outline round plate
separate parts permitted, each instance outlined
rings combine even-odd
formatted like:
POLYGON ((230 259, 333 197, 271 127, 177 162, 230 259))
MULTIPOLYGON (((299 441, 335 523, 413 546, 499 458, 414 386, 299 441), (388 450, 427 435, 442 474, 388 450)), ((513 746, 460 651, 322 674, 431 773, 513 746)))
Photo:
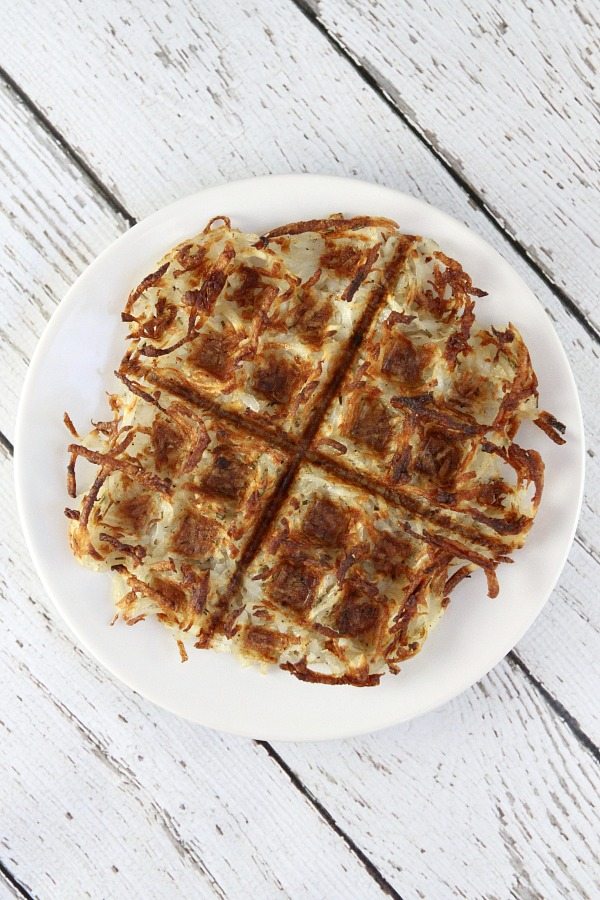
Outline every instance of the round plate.
POLYGON ((75 283, 53 316, 35 352, 23 390, 17 423, 15 468, 18 505, 30 552, 48 593, 81 643, 112 673, 140 694, 173 712, 213 728, 258 738, 280 740, 313 740, 343 737, 379 729, 415 717, 451 699, 486 674, 518 642, 540 611, 559 577, 573 538, 581 502, 583 478, 583 435, 580 406, 570 366, 547 315, 528 287, 494 249, 459 222, 423 202, 386 188, 349 179, 304 175, 254 178, 208 189, 170 205, 132 228, 99 256, 75 283), (475 306, 479 323, 503 325, 511 321, 522 331, 540 382, 540 404, 566 424, 568 443, 559 448, 533 425, 520 438, 524 445, 539 449, 546 463, 546 484, 539 514, 524 549, 514 554, 515 564, 499 567, 500 596, 490 601, 481 572, 455 590, 449 609, 415 658, 405 663, 399 676, 386 675, 378 687, 361 688, 303 683, 274 667, 265 674, 224 653, 195 651, 182 666, 173 636, 154 619, 129 627, 120 622, 109 628, 113 612, 109 574, 84 570, 71 555, 67 541, 65 469, 68 435, 61 420, 66 409, 79 425, 109 415, 104 392, 117 384, 112 374, 123 353, 126 330, 119 318, 126 296, 168 248, 201 230, 210 217, 225 213, 239 229, 261 233, 287 221, 320 217, 337 212, 392 217, 404 231, 434 238, 447 253, 457 258, 479 287, 490 293, 475 306))

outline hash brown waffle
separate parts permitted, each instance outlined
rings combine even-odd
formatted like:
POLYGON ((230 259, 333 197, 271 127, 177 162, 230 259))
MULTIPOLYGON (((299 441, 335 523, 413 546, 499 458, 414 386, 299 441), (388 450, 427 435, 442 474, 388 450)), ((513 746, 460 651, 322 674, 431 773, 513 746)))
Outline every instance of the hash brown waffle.
POLYGON ((68 489, 79 508, 68 510, 72 551, 83 564, 115 573, 118 615, 131 625, 152 614, 176 630, 183 659, 187 655, 181 635, 193 635, 196 647, 231 650, 252 661, 277 664, 305 681, 371 685, 417 652, 457 584, 479 566, 486 572, 490 597, 498 593, 496 566, 521 546, 537 512, 543 485, 543 463, 537 451, 522 449, 514 440, 522 420, 531 419, 559 444, 564 426, 537 408, 537 383, 525 344, 513 324, 501 330, 474 328, 474 298, 483 296, 460 266, 428 239, 402 234, 390 219, 339 216, 289 224, 260 237, 234 230, 226 217, 210 221, 201 234, 173 249, 130 295, 123 311, 130 344, 117 373, 124 391, 110 398, 114 418, 96 424, 82 441, 67 415, 64 420, 77 441, 69 446, 68 489), (97 467, 92 487, 78 495, 74 467, 81 456, 97 467))

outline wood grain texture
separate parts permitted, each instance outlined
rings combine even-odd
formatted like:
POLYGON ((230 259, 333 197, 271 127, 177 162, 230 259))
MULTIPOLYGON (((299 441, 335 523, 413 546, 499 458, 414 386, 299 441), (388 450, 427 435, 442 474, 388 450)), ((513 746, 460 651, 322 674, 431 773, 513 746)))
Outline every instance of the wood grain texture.
MULTIPOLYGON (((599 347, 470 200, 416 136, 365 85, 297 9, 279 1, 250 17, 240 5, 205 4, 202 22, 185 4, 155 3, 151 9, 130 4, 131 13, 117 15, 118 3, 91 9, 89 20, 63 2, 50 12, 43 6, 32 25, 32 42, 43 41, 36 28, 49 28, 44 46, 38 47, 48 67, 48 79, 27 82, 42 103, 44 90, 53 91, 52 107, 45 106, 76 146, 90 156, 103 179, 137 215, 144 215, 159 205, 206 183, 244 174, 295 169, 354 174, 413 193, 455 215, 491 242, 527 281, 547 309, 564 344, 582 392, 588 447, 588 487, 577 541, 561 583, 560 601, 554 601, 518 649, 541 682, 565 705, 596 740, 600 739, 600 709, 590 699, 586 676, 597 655, 599 625, 590 603, 590 587, 599 581, 600 540, 597 517, 600 482, 600 417, 592 387, 597 381, 599 347), (99 108, 112 109, 136 127, 111 131, 97 115, 99 108), (68 43, 79 48, 66 59, 68 79, 62 72, 56 49, 68 43), (144 115, 139 111, 159 97, 163 116, 144 115), (236 142, 223 123, 238 122, 236 142), (193 32, 195 51, 182 52, 193 32), (304 47, 302 55, 294 54, 293 42, 304 47), (169 60, 162 60, 161 47, 169 49, 169 60), (344 110, 332 123, 331 110, 344 110), (243 31, 245 51, 240 52, 243 31)), ((10 239, 20 250, 9 263, 25 284, 30 266, 26 212, 4 226, 21 232, 10 239)), ((56 181, 43 178, 35 184, 49 213, 41 228, 52 235, 55 208, 69 218, 56 181)), ((39 156, 46 138, 30 121, 24 133, 11 136, 39 156)), ((16 395, 24 369, 23 362, 7 371, 8 399, 16 395)), ((33 342, 31 333, 15 331, 15 343, 25 359, 33 342)), ((0 396, 0 428, 11 434, 11 410, 0 396)), ((27 193, 30 181, 22 176, 12 188, 27 193)), ((73 178, 71 164, 66 163, 62 179, 73 178)), ((58 168, 56 148, 51 148, 52 167, 58 168)), ((78 219, 71 219, 70 232, 77 232, 78 219)), ((95 229, 95 211, 91 211, 91 230, 95 229)))
POLYGON ((359 860, 258 744, 208 731, 162 711, 115 682, 74 643, 49 605, 34 574, 16 522, 10 479, 11 460, 0 450, 0 527, 5 538, 0 549, 0 625, 3 637, 0 653, 0 768, 5 775, 0 781, 0 859, 32 895, 46 898, 85 897, 101 898, 250 897, 379 897, 384 895, 359 860))
POLYGON ((0 371, 2 375, 2 390, 0 394, 0 430, 12 440, 18 398, 28 362, 39 337, 58 301, 78 275, 99 253, 127 227, 125 222, 102 201, 88 181, 38 125, 6 86, 0 85, 0 179, 4 187, 0 215, 0 275, 3 297, 0 307, 0 371))
POLYGON ((23 896, 24 896, 13 881, 11 877, 0 869, 0 900, 14 900, 15 897, 18 900, 22 900, 23 896))
POLYGON ((375 4, 354 0, 309 0, 309 4, 328 30, 377 81, 422 136, 444 158, 555 283, 561 286, 590 318, 600 327, 600 311, 595 284, 600 256, 600 209, 597 199, 600 186, 600 123, 598 83, 600 62, 600 23, 598 3, 588 0, 567 4, 549 0, 535 0, 531 3, 434 0, 425 4, 408 0, 379 0, 375 4))
POLYGON ((597 863, 598 810, 596 800, 600 786, 600 771, 531 687, 505 662, 475 687, 439 711, 395 729, 359 739, 326 745, 274 745, 302 781, 316 793, 351 836, 355 829, 381 872, 406 898, 458 897, 523 898, 594 898, 600 892, 600 872, 597 863))
MULTIPOLYGON (((295 786, 261 746, 212 734, 150 706, 99 669, 67 634, 33 574, 12 511, 10 461, 0 458, 0 616, 4 637, 0 654, 0 763, 9 776, 0 780, 0 860, 35 896, 150 897, 377 897, 382 893, 350 847, 353 841, 403 897, 592 897, 597 895, 598 771, 572 725, 564 725, 524 674, 506 661, 474 689, 433 715, 379 735, 328 745, 279 745, 276 753, 300 780, 295 786)), ((294 7, 281 0, 252 9, 241 3, 204 3, 200 14, 181 2, 73 3, 25 4, 5 10, 5 65, 93 171, 91 181, 9 92, 0 98, 11 203, 3 213, 0 270, 7 286, 1 326, 12 341, 0 344, 0 429, 11 435, 15 400, 33 344, 55 302, 92 257, 126 226, 126 218, 107 205, 93 174, 137 217, 205 184, 247 175, 291 170, 354 174, 414 193, 460 218, 489 240, 527 280, 555 322, 579 381, 588 423, 588 486, 580 529, 565 572, 547 608, 518 648, 520 657, 589 735, 600 741, 600 717, 593 687, 600 623, 593 602, 599 580, 598 490, 597 346, 421 142, 294 7)), ((544 212, 553 210, 550 189, 538 199, 544 212)), ((14 896, 14 888, 0 877, 0 896, 14 896)))

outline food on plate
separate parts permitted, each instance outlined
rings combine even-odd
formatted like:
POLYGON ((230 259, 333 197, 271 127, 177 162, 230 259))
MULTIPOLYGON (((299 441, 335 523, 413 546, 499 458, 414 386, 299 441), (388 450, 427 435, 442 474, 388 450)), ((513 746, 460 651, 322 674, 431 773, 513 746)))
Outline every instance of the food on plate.
POLYGON ((388 218, 337 216, 285 225, 261 236, 237 231, 225 216, 210 221, 202 233, 172 249, 127 297, 122 317, 127 326, 127 349, 117 372, 122 388, 110 396, 111 416, 82 437, 65 413, 73 441, 69 446, 68 492, 78 502, 67 510, 72 551, 82 564, 114 573, 117 617, 131 625, 153 615, 173 629, 184 661, 191 646, 232 651, 247 661, 277 665, 304 681, 371 686, 418 651, 459 583, 479 567, 485 573, 490 597, 498 595, 497 567, 522 546, 542 497, 544 466, 539 454, 514 442, 521 423, 532 419, 554 442, 563 443, 564 426, 538 407, 537 381, 525 343, 513 324, 483 329, 475 320, 475 299, 484 296, 461 267, 430 239, 405 234, 388 218), (95 468, 91 484, 81 491, 76 482, 77 460, 84 458, 95 468))

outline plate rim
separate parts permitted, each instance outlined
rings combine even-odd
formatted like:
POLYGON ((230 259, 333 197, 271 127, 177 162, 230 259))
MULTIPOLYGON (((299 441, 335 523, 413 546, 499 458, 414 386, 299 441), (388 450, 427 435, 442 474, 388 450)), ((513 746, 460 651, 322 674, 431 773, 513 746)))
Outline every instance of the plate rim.
POLYGON ((312 741, 342 739, 378 731, 419 717, 441 707, 483 679, 524 637, 545 607, 561 576, 574 540, 583 502, 585 478, 585 432, 579 392, 570 362, 552 321, 533 290, 502 254, 476 231, 458 219, 422 199, 387 186, 352 177, 304 173, 290 173, 279 175, 262 175, 209 185, 162 207, 129 228, 108 244, 79 275, 58 303, 38 340, 30 360, 20 394, 15 423, 13 469, 17 511, 28 552, 44 589, 75 641, 84 647, 86 652, 115 679, 157 706, 173 714, 216 730, 238 736, 281 741, 312 741), (581 440, 577 474, 578 480, 577 500, 568 539, 565 538, 556 577, 517 638, 512 637, 501 645, 502 649, 476 678, 452 687, 424 705, 414 714, 399 714, 376 726, 361 727, 358 722, 345 728, 336 727, 334 733, 289 736, 289 729, 284 729, 279 733, 271 728, 266 736, 249 729, 215 724, 176 711, 166 703, 148 695, 134 681, 129 680, 98 656, 81 631, 75 626, 67 609, 61 604, 59 596, 46 577, 29 522, 24 478, 25 462, 21 448, 29 396, 46 346, 54 336, 78 294, 81 282, 99 271, 118 245, 152 228, 166 217, 175 217, 193 201, 201 206, 204 194, 222 189, 243 189, 247 184, 272 186, 279 182, 287 187, 304 180, 338 185, 341 196, 348 196, 347 192, 357 185, 386 193, 401 203, 407 202, 439 218, 459 233, 466 232, 495 256, 502 266, 507 266, 522 285, 529 301, 533 300, 546 318, 553 334, 556 351, 560 353, 570 380, 571 391, 575 400, 574 416, 581 440))

